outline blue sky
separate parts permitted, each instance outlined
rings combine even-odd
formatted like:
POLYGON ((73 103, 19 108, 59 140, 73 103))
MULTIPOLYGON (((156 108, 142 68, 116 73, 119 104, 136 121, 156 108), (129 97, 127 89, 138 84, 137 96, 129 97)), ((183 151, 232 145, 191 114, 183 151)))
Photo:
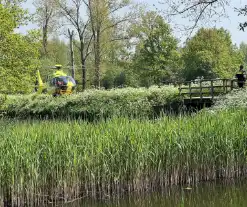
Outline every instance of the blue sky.
MULTIPOLYGON (((228 15, 228 18, 222 18, 215 24, 210 24, 213 26, 219 27, 223 27, 228 30, 229 30, 232 36, 232 39, 233 43, 240 44, 243 40, 243 42, 247 42, 247 30, 246 32, 240 31, 238 27, 239 23, 245 21, 243 20, 247 20, 247 17, 242 16, 238 16, 237 12, 234 11, 234 7, 240 7, 244 5, 247 5, 247 0, 232 0, 232 2, 230 6, 226 8, 226 11, 228 15)), ((165 6, 158 3, 158 1, 163 1, 161 0, 137 0, 135 1, 141 2, 147 4, 147 9, 148 7, 151 11, 155 9, 154 5, 159 9, 163 9, 166 7, 165 6)), ((174 34, 182 43, 185 39, 184 33, 182 33, 178 31, 176 26, 173 25, 174 30, 174 34)), ((24 5, 25 9, 27 7, 32 14, 35 10, 35 9, 32 4, 33 0, 27 0, 27 1, 24 5)), ((18 30, 24 34, 28 29, 34 28, 37 26, 34 24, 29 24, 28 26, 22 27, 18 30)), ((187 20, 179 18, 175 18, 173 22, 182 24, 186 24, 190 23, 187 20)))

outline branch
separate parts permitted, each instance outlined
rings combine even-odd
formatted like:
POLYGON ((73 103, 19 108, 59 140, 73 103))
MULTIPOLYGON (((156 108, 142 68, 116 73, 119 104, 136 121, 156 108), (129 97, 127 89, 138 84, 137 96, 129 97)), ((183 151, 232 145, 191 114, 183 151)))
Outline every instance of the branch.
MULTIPOLYGON (((205 5, 203 9, 201 10, 199 15, 197 17, 194 24, 191 29, 190 35, 188 36, 190 36, 196 27, 201 17, 205 11, 206 9, 210 4, 206 4, 208 5, 205 5)), ((216 1, 218 0, 214 0, 216 1)))
POLYGON ((82 31, 80 29, 80 36, 83 37, 85 33, 86 29, 89 24, 89 19, 88 19, 83 28, 82 31))
POLYGON ((91 44, 93 37, 93 35, 91 35, 91 37, 89 41, 86 49, 86 53, 87 53, 85 57, 87 60, 87 58, 92 51, 89 52, 89 48, 91 44))
POLYGON ((211 1, 200 1, 184 9, 180 11, 178 11, 175 9, 177 13, 172 14, 170 14, 174 16, 175 15, 182 14, 200 5, 206 4, 206 6, 211 5, 219 0, 213 0, 211 1))
POLYGON ((59 1, 57 2, 59 6, 62 10, 62 14, 71 22, 71 24, 77 28, 77 22, 74 18, 70 11, 71 11, 69 8, 68 9, 66 5, 63 6, 59 1))
POLYGON ((105 31, 118 25, 124 22, 132 20, 133 19, 127 18, 120 20, 117 22, 115 22, 115 23, 108 26, 104 28, 103 28, 101 32, 103 33, 105 31))

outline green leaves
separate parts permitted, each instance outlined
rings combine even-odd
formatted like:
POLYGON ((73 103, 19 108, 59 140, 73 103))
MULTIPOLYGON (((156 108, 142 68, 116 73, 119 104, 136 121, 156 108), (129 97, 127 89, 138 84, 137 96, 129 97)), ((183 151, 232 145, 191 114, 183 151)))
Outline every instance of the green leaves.
POLYGON ((0 4, 0 22, 1 26, 0 31, 0 65, 1 69, 0 74, 1 87, 0 91, 3 93, 8 93, 23 92, 21 93, 29 92, 33 90, 34 71, 38 65, 38 61, 37 59, 39 55, 38 48, 40 43, 34 38, 34 32, 30 33, 26 36, 23 36, 19 34, 15 34, 14 30, 17 24, 16 15, 19 15, 20 10, 16 10, 16 14, 12 9, 5 8, 0 4))
POLYGON ((231 39, 229 32, 223 29, 207 29, 201 28, 195 36, 188 40, 184 48, 182 57, 184 62, 185 67, 183 73, 186 80, 193 80, 199 76, 203 76, 205 78, 213 78, 220 77, 231 78, 235 73, 241 63, 242 63, 243 57, 236 49, 233 45, 231 39))
POLYGON ((142 16, 140 24, 133 26, 133 34, 139 39, 138 44, 136 48, 136 53, 134 57, 134 67, 137 72, 144 78, 153 79, 154 83, 159 83, 161 78, 168 78, 171 73, 173 73, 172 68, 175 68, 176 63, 178 63, 179 55, 177 51, 177 40, 173 36, 170 27, 164 20, 161 16, 154 12, 149 12, 142 16))

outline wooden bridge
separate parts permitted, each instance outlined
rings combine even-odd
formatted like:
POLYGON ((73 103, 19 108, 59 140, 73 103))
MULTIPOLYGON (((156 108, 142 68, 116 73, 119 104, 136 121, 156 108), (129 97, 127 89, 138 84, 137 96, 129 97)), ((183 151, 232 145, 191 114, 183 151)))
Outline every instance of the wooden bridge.
POLYGON ((237 81, 238 83, 237 79, 203 79, 201 80, 193 81, 189 81, 181 83, 179 83, 179 92, 180 96, 182 96, 184 101, 184 105, 197 106, 201 105, 205 106, 210 106, 212 105, 214 101, 218 99, 220 95, 226 94, 231 91, 235 88, 238 88, 237 81))

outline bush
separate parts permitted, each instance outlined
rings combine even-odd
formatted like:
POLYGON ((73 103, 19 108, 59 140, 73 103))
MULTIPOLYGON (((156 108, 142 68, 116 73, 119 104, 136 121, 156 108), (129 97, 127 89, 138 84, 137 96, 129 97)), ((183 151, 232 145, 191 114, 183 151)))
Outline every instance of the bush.
POLYGON ((116 89, 108 91, 94 90, 89 90, 82 93, 79 93, 68 96, 64 95, 56 98, 48 95, 39 95, 35 94, 29 95, 22 95, 8 96, 3 107, 6 110, 8 115, 14 117, 25 117, 29 116, 33 117, 48 116, 56 117, 60 116, 62 117, 66 116, 90 118, 92 119, 100 117, 117 116, 152 116, 154 113, 154 106, 161 106, 167 108, 172 108, 172 106, 179 105, 181 101, 178 96, 178 92, 177 88, 170 86, 165 86, 161 87, 152 87, 148 89, 143 88, 133 89, 135 88, 116 89))
POLYGON ((209 110, 217 111, 215 110, 220 110, 236 108, 247 108, 247 90, 245 89, 236 89, 227 94, 219 97, 219 99, 215 102, 214 106, 209 110))

